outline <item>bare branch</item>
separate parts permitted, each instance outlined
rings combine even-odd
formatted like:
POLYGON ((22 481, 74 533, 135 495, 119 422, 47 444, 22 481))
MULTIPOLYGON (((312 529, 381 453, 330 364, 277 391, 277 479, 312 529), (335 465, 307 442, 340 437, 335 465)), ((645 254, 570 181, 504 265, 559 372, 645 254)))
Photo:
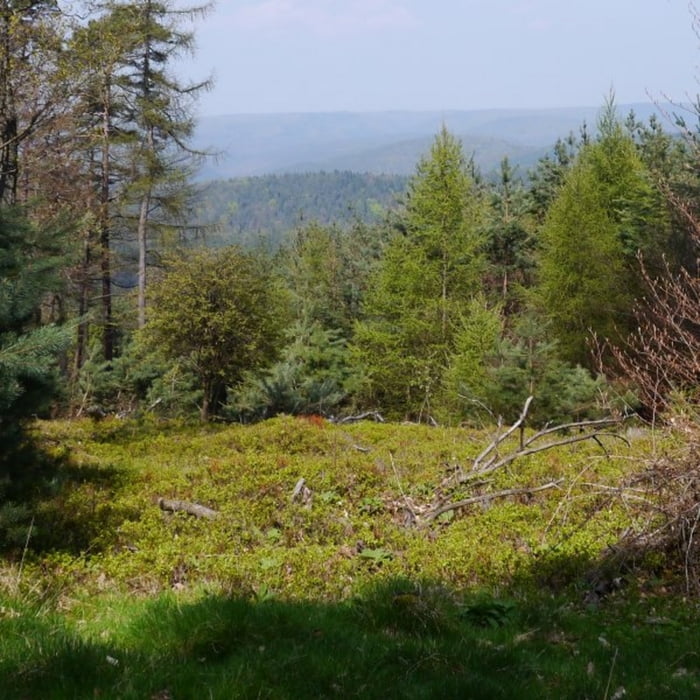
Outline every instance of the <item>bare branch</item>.
POLYGON ((549 435, 574 430, 584 431, 588 428, 593 428, 616 425, 620 423, 622 419, 610 417, 601 419, 578 421, 546 427, 526 438, 523 429, 533 397, 531 395, 526 401, 519 417, 512 426, 502 433, 497 434, 496 438, 474 459, 471 472, 459 477, 458 483, 465 483, 473 479, 495 471, 511 463, 518 458, 527 456, 556 447, 588 440, 594 440, 607 455, 605 448, 599 439, 604 436, 627 441, 617 433, 603 432, 583 432, 577 435, 534 446, 534 443, 549 435), (496 451, 501 444, 519 428, 521 432, 519 448, 500 459, 496 451), (485 458, 493 453, 488 461, 482 463, 485 458))
POLYGON ((445 504, 425 514, 423 518, 425 522, 429 522, 443 514, 450 511, 463 508, 476 503, 481 503, 505 497, 536 493, 558 487, 565 480, 562 478, 536 487, 509 489, 480 495, 454 502, 445 504))
MULTIPOLYGON (((482 460, 493 451, 506 439, 518 429, 525 422, 530 405, 534 398, 533 396, 529 396, 526 400, 520 416, 516 421, 505 433, 498 435, 494 440, 473 462, 472 471, 476 471, 484 473, 480 466, 482 460)), ((487 468, 492 463, 493 459, 487 464, 487 468)))

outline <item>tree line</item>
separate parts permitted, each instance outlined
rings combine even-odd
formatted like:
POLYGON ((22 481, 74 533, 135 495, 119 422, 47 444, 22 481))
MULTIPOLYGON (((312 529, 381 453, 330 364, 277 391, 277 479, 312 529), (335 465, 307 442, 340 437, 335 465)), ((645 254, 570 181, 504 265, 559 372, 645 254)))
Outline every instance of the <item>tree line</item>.
POLYGON ((215 180, 203 184, 195 196, 193 216, 208 244, 213 246, 240 243, 247 247, 264 244, 274 250, 285 242, 290 232, 311 222, 326 226, 335 225, 346 227, 357 221, 373 224, 381 222, 388 211, 396 206, 407 185, 407 177, 400 175, 381 175, 343 171, 295 173, 215 180))
POLYGON ((452 133, 442 128, 406 185, 400 201, 374 220, 301 221, 279 247, 209 246, 190 182, 199 155, 190 148, 193 100, 208 83, 184 84, 172 73, 173 59, 192 47, 192 34, 183 26, 199 13, 152 0, 102 3, 86 15, 72 16, 52 2, 1 1, 0 36, 4 66, 0 79, 0 242, 2 277, 0 304, 0 438, 7 447, 22 444, 23 426, 34 415, 166 414, 241 421, 259 420, 282 412, 336 416, 372 410, 390 419, 459 423, 515 418, 528 395, 538 397, 528 417, 535 423, 594 415, 602 406, 656 412, 678 393, 696 397, 698 326, 689 312, 697 285, 697 133, 678 118, 685 138, 670 137, 656 117, 643 124, 632 114, 621 121, 611 96, 594 127, 563 137, 530 173, 520 173, 504 158, 497 179, 485 181, 452 133), (660 311, 675 298, 690 300, 679 318, 660 311), (672 320, 683 334, 668 329, 672 320))

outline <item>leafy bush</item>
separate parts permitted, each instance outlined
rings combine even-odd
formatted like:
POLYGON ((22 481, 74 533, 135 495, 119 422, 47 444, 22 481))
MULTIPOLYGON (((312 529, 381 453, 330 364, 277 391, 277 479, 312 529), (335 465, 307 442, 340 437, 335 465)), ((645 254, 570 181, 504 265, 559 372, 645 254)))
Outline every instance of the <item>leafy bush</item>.
POLYGON ((144 331, 150 345, 178 365, 186 367, 197 379, 202 398, 200 414, 204 421, 217 414, 225 403, 227 387, 235 386, 243 380, 245 372, 264 366, 276 358, 287 314, 287 298, 268 261, 262 257, 233 246, 216 252, 202 251, 172 261, 164 279, 153 288, 149 323, 144 331))

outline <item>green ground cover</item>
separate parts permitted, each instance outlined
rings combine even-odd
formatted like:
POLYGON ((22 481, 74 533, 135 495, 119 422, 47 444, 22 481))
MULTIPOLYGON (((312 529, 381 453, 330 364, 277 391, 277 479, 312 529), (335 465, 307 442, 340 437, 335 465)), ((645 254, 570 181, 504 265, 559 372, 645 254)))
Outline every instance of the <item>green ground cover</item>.
POLYGON ((446 697, 531 698, 695 697, 700 693, 700 639, 697 601, 671 586, 661 557, 636 570, 622 569, 610 554, 624 531, 639 526, 647 514, 615 490, 652 455, 674 450, 673 440, 636 429, 604 450, 591 441, 525 457, 470 488, 472 495, 563 480, 556 489, 481 502, 417 527, 405 519, 408 506, 417 512, 439 495, 438 485, 458 469, 466 470, 492 436, 488 431, 364 423, 340 427, 318 419, 281 417, 255 426, 199 426, 78 421, 40 423, 36 432, 56 467, 27 503, 33 519, 0 570, 0 698, 446 697), (214 520, 159 509, 159 497, 201 504, 218 511, 214 520), (596 583, 621 576, 624 585, 599 598, 590 594, 596 583), (293 503, 291 494, 302 476, 311 493, 310 501, 293 503))

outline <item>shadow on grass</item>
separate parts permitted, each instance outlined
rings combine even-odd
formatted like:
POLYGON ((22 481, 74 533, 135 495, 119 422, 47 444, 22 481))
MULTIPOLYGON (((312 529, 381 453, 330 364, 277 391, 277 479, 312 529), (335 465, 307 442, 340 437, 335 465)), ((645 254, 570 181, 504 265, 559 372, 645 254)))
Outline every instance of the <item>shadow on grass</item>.
POLYGON ((68 454, 52 455, 40 445, 28 442, 15 452, 12 471, 5 475, 4 487, 0 491, 0 551, 8 559, 18 559, 27 543, 35 554, 50 550, 61 551, 76 555, 86 550, 100 533, 122 521, 127 514, 103 505, 98 509, 98 505, 115 501, 107 496, 126 486, 125 476, 117 469, 96 464, 77 464, 68 454))
POLYGON ((700 687, 699 633, 695 624, 680 622, 664 627, 640 624, 641 607, 628 604, 623 610, 586 610, 551 599, 496 600, 474 594, 458 595, 441 586, 400 580, 373 586, 355 598, 339 603, 267 600, 211 595, 187 602, 170 593, 149 601, 111 601, 112 609, 101 609, 102 629, 69 628, 63 618, 37 616, 26 610, 0 619, 0 674, 7 697, 65 698, 82 697, 147 698, 515 698, 609 697, 621 687, 629 697, 693 697, 700 687))

